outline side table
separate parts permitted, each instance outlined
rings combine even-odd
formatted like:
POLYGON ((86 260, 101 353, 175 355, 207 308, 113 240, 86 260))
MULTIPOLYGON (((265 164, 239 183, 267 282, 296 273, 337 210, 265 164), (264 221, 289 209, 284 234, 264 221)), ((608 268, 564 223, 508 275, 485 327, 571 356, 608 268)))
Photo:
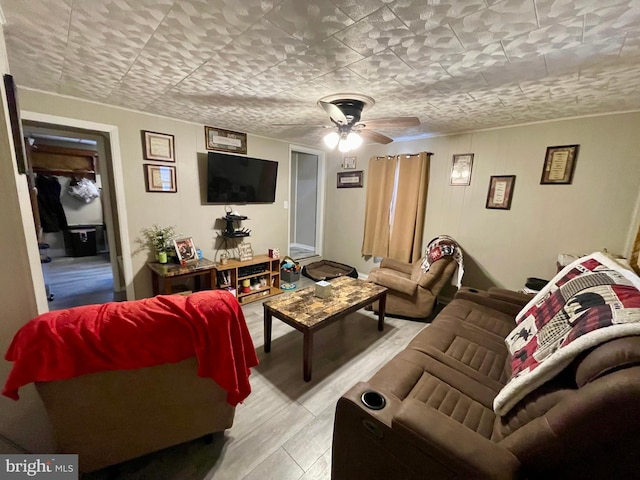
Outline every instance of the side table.
POLYGON ((216 263, 207 259, 201 259, 187 265, 171 264, 161 264, 156 262, 146 263, 147 267, 151 270, 152 279, 153 295, 164 294, 172 294, 171 287, 173 281, 178 279, 182 280, 190 277, 194 277, 195 285, 195 290, 206 289, 217 289, 215 273, 216 263), (208 283, 201 287, 201 280, 202 275, 208 277, 208 283))

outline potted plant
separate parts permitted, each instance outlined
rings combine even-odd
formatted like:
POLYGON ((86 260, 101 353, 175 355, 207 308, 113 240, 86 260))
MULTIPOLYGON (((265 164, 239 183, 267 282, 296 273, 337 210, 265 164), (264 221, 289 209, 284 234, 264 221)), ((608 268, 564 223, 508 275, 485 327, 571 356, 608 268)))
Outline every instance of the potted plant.
POLYGON ((150 227, 143 228, 141 231, 142 235, 140 242, 155 253, 156 258, 159 263, 168 263, 167 254, 174 249, 172 241, 176 234, 175 227, 171 226, 167 227, 162 227, 155 224, 150 227))

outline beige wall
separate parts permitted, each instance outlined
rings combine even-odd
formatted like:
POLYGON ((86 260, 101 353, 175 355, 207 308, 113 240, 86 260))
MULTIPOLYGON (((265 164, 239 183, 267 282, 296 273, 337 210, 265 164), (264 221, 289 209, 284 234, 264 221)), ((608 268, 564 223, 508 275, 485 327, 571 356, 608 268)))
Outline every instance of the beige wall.
MULTIPOLYGON (((132 251, 140 250, 135 241, 142 228, 154 224, 175 226, 182 235, 193 237, 196 246, 202 250, 205 257, 214 259, 217 250, 216 239, 224 224, 216 221, 225 214, 224 205, 203 205, 204 184, 206 173, 206 154, 203 125, 188 123, 34 91, 20 89, 21 110, 60 116, 117 126, 119 133, 129 233, 132 251), (149 193, 145 191, 143 163, 151 163, 143 160, 141 130, 160 132, 174 135, 177 173, 177 193, 149 193)), ((253 231, 249 239, 255 253, 266 253, 269 248, 275 247, 287 252, 287 232, 288 212, 284 207, 284 201, 289 199, 289 148, 287 143, 250 135, 247 140, 248 155, 279 162, 276 202, 272 204, 240 205, 232 207, 250 218, 241 225, 253 231)), ((151 284, 149 272, 144 265, 150 258, 146 251, 133 254, 134 285, 137 298, 151 296, 151 284)))
MULTIPOLYGON (((26 176, 17 174, 16 162, 11 137, 4 87, 3 83, 0 93, 2 104, 0 116, 0 172, 0 251, 2 255, 2 273, 0 277, 0 303, 2 307, 0 326, 0 351, 3 356, 17 330, 40 311, 46 311, 47 307, 33 219, 30 214, 30 205, 26 176), (34 283, 32 271, 36 279, 34 283)), ((32 384, 20 390, 21 399, 17 402, 0 395, 0 436, 7 438, 23 448, 33 451, 51 451, 51 439, 44 410, 32 384)), ((0 32, 0 68, 3 74, 8 72, 4 36, 0 32)), ((11 368, 10 362, 0 360, 0 374, 3 384, 11 368)), ((3 453, 8 444, 0 442, 3 453)), ((6 453, 16 453, 12 448, 6 453)))
MULTIPOLYGON (((425 244, 439 234, 452 235, 464 249, 466 273, 462 284, 480 287, 495 285, 516 289, 522 287, 527 277, 551 278, 555 272, 555 264, 558 253, 587 253, 604 248, 615 253, 624 253, 640 184, 640 151, 638 144, 640 112, 553 122, 452 136, 446 136, 374 146, 369 145, 357 152, 358 169, 366 169, 370 156, 425 151, 433 152, 424 236, 425 244), (546 146, 581 144, 572 185, 539 185, 546 146), (517 175, 511 211, 491 210, 485 208, 490 175, 517 175), (471 186, 449 186, 452 154, 475 153, 471 186)), ((363 208, 367 181, 364 189, 336 189, 334 179, 341 162, 338 155, 333 154, 328 163, 326 233, 326 257, 353 265, 362 273, 368 273, 374 263, 360 256, 364 218, 363 208)))

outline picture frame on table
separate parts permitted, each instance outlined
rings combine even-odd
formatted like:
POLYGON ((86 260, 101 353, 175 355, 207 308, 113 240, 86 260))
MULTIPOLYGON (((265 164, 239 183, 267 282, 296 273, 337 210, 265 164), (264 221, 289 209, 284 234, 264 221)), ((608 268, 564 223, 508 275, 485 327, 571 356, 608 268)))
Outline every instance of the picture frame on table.
POLYGON ((206 149, 233 153, 246 154, 247 152, 247 137, 246 133, 237 132, 208 126, 205 126, 205 141, 206 149))
POLYGON ((169 162, 175 162, 175 154, 174 135, 142 130, 143 156, 145 160, 169 162))
POLYGON ((516 175, 506 175, 504 176, 491 176, 490 181, 486 204, 486 209, 495 209, 510 210, 514 191, 516 175))
POLYGON ((173 166, 169 166, 149 164, 144 164, 146 192, 175 193, 177 192, 176 174, 176 168, 173 166))
POLYGON ((467 153, 465 154, 453 154, 452 167, 450 177, 450 185, 455 186, 470 186, 474 155, 473 153, 467 153))
POLYGON ((173 241, 178 259, 180 263, 184 265, 188 263, 197 261, 198 257, 197 250, 193 241, 192 237, 184 237, 186 238, 174 239, 173 241))
POLYGON ((363 171, 354 171, 352 172, 337 172, 337 188, 363 188, 363 171))
POLYGON ((572 182, 579 150, 579 145, 565 145, 559 146, 547 147, 545 159, 541 179, 540 184, 571 184, 572 182))

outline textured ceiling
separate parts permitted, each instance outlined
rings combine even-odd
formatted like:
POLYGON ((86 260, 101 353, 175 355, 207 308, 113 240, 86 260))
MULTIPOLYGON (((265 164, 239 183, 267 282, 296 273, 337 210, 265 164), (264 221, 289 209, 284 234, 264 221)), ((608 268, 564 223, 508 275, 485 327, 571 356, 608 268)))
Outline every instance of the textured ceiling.
POLYGON ((0 0, 6 21, 4 29, 11 71, 19 85, 221 127, 306 144, 318 144, 324 130, 311 127, 276 127, 275 123, 329 123, 325 113, 315 105, 319 97, 342 91, 371 95, 377 103, 363 113, 363 120, 391 116, 418 116, 423 124, 417 128, 381 130, 394 139, 438 133, 448 133, 589 114, 640 109, 640 0, 113 0, 0 0))

